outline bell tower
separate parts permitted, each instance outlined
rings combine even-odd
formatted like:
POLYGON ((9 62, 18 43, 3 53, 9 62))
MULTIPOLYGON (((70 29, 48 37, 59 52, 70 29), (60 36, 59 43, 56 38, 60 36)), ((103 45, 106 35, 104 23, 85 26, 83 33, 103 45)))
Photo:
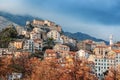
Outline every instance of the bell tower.
POLYGON ((112 45, 113 45, 113 34, 112 36, 111 34, 109 38, 110 40, 109 44, 112 45))

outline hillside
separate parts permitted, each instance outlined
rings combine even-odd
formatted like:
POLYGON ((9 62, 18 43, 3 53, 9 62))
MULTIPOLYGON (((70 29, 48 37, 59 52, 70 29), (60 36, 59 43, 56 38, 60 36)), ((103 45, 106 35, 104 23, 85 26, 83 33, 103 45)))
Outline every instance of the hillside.
MULTIPOLYGON (((41 21, 41 18, 35 17, 28 15, 15 15, 13 14, 0 11, 0 17, 1 15, 0 20, 0 28, 6 27, 7 25, 12 23, 17 24, 21 26, 25 26, 27 20, 28 21, 32 21, 34 19, 40 19, 41 21)), ((79 32, 76 33, 64 32, 65 35, 73 38, 79 40, 77 41, 89 39, 99 42, 100 41, 105 41, 108 45, 108 42, 104 40, 100 39, 98 39, 87 34, 86 34, 79 32)))
POLYGON ((4 17, 5 18, 10 21, 20 25, 21 26, 25 26, 27 20, 28 22, 28 20, 31 21, 34 19, 40 19, 42 18, 35 17, 28 15, 16 15, 9 13, 0 11, 0 16, 4 17))
POLYGON ((0 30, 1 30, 9 25, 13 24, 16 25, 17 25, 17 24, 13 22, 8 20, 5 18, 1 16, 0 17, 0 30))

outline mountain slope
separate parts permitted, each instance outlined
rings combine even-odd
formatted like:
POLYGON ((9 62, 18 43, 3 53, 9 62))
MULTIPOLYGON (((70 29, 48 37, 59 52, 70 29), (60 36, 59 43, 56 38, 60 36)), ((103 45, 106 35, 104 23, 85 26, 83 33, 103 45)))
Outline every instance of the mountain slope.
MULTIPOLYGON (((41 21, 41 18, 35 17, 28 15, 16 15, 9 13, 0 11, 0 17, 1 15, 0 20, 0 28, 6 27, 7 25, 12 23, 17 24, 21 26, 25 26, 27 20, 28 21, 32 21, 34 19, 40 19, 41 21)), ((98 39, 87 34, 84 34, 80 32, 75 33, 65 32, 64 33, 65 35, 71 37, 80 41, 80 40, 84 40, 89 39, 99 42, 97 41, 105 41, 108 45, 108 42, 104 40, 100 39, 98 39)))
POLYGON ((1 30, 11 24, 15 24, 13 25, 17 26, 17 24, 8 20, 5 18, 1 16, 0 17, 0 30, 1 30))
POLYGON ((102 39, 98 39, 87 34, 86 34, 79 32, 76 33, 64 32, 64 36, 65 35, 72 38, 77 39, 79 41, 85 40, 88 39, 98 42, 100 41, 104 41, 107 45, 108 43, 108 42, 102 39))
POLYGON ((0 16, 1 16, 7 19, 8 20, 20 25, 21 26, 25 26, 26 22, 27 21, 31 21, 36 18, 36 19, 40 19, 42 18, 35 17, 28 15, 16 15, 9 13, 0 11, 0 16))

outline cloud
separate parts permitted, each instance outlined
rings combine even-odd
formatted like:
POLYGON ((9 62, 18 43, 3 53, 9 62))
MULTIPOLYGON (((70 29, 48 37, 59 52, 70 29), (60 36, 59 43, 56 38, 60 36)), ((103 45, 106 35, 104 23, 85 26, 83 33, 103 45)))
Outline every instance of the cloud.
POLYGON ((120 39, 118 36, 120 28, 120 4, 119 6, 120 1, 118 0, 1 0, 0 3, 0 10, 10 12, 16 14, 28 14, 40 17, 45 19, 49 19, 61 25, 65 31, 76 32, 81 32, 86 33, 99 38, 104 38, 102 39, 108 40, 108 36, 111 34, 113 34, 116 40, 120 40, 120 39))

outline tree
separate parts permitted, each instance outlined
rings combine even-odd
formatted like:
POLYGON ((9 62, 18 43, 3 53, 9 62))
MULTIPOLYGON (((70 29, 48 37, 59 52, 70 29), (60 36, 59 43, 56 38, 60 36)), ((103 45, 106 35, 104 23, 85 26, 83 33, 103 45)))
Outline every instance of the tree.
POLYGON ((55 45, 54 40, 53 38, 47 38, 47 41, 46 39, 44 43, 43 46, 44 44, 44 49, 43 50, 47 48, 50 49, 54 46, 52 45, 55 45))
MULTIPOLYGON (((18 58, 14 58, 14 57, 9 60, 9 58, 4 58, 0 60, 0 74, 1 72, 0 77, 3 76, 4 76, 4 77, 13 72, 19 72, 23 74, 23 76, 22 80, 49 80, 47 79, 52 80, 97 80, 96 76, 92 73, 91 72, 91 68, 87 65, 90 64, 86 61, 76 60, 76 61, 73 59, 74 60, 72 64, 69 64, 66 60, 64 63, 58 62, 58 59, 44 60, 40 60, 39 58, 33 57, 29 57, 29 55, 24 54, 26 53, 21 53, 21 54, 18 58)), ((3 79, 5 80, 5 78, 3 79)))
POLYGON ((11 63, 11 58, 1 57, 0 60, 0 78, 6 80, 7 79, 6 75, 10 74, 12 71, 10 67, 9 66, 11 63))
POLYGON ((0 33, 0 45, 1 43, 0 47, 3 48, 7 48, 10 41, 14 40, 14 38, 15 40, 17 36, 17 32, 14 26, 13 25, 9 25, 7 28, 3 29, 0 33))

